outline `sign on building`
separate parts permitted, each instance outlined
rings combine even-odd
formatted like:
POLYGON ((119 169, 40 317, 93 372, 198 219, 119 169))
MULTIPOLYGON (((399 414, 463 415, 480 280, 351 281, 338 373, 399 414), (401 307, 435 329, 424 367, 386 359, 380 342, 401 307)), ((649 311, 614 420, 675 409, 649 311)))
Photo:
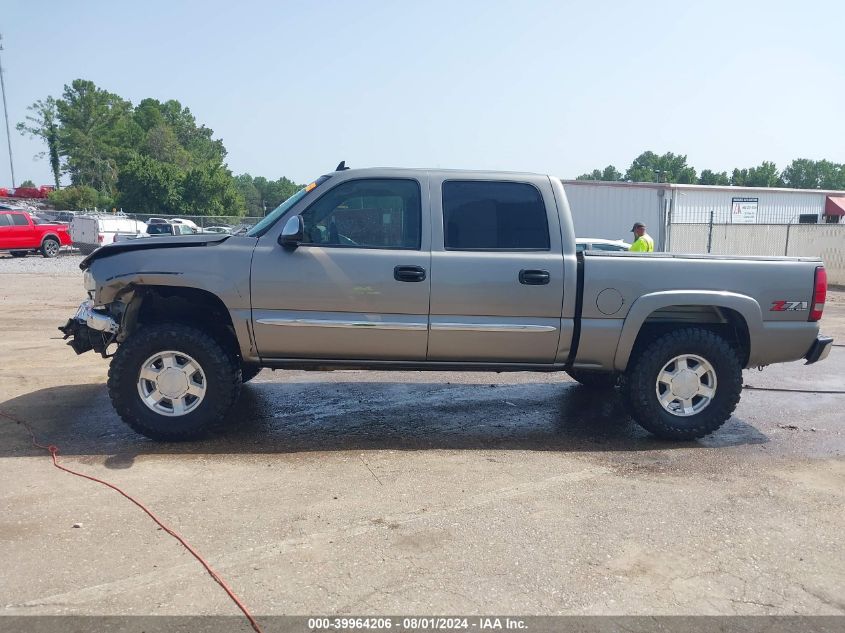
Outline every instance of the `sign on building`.
POLYGON ((731 223, 757 223, 758 204, 759 198, 742 198, 734 197, 732 200, 731 223))

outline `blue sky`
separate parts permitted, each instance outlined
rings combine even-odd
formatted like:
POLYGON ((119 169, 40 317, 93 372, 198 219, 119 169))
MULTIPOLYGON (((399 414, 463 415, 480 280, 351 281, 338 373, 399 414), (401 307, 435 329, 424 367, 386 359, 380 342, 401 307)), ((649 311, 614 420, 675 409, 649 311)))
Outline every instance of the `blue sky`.
MULTIPOLYGON (((274 178, 284 175, 301 182, 331 169, 343 158, 352 166, 412 166, 528 170, 568 177, 611 163, 623 170, 641 150, 685 152, 696 169, 725 170, 773 159, 781 168, 796 156, 845 162, 845 65, 843 61, 845 2, 699 2, 427 1, 177 2, 44 2, 5 0, 0 22, 5 48, 2 54, 11 124, 24 119, 26 105, 47 95, 60 96, 64 84, 83 77, 136 103, 143 98, 177 99, 224 140, 231 170, 274 178)), ((11 130, 17 181, 51 182, 46 161, 32 161, 41 146, 11 130)), ((4 137, 0 159, 0 184, 11 184, 4 137)))

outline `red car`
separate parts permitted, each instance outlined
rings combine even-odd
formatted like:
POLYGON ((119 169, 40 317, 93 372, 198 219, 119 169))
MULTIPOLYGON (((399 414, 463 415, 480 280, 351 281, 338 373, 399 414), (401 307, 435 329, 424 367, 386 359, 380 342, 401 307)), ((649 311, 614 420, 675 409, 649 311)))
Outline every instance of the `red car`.
POLYGON ((0 251, 6 250, 11 252, 12 257, 25 257, 28 253, 38 251, 45 257, 51 258, 57 256, 61 246, 70 246, 71 242, 67 225, 46 222, 24 211, 4 209, 0 209, 0 251))

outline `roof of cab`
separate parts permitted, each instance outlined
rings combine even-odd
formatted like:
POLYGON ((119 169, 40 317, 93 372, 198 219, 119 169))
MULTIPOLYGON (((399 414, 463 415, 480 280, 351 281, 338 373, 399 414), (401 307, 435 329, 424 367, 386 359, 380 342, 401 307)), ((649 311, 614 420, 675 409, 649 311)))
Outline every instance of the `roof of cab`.
POLYGON ((398 175, 427 174, 440 174, 453 175, 464 174, 472 176, 494 177, 498 175, 513 177, 515 176, 524 177, 550 177, 546 174, 531 172, 525 172, 494 170, 445 169, 437 168, 408 168, 386 167, 366 167, 364 168, 347 168, 341 171, 330 172, 333 174, 342 174, 345 176, 357 175, 394 174, 398 175))

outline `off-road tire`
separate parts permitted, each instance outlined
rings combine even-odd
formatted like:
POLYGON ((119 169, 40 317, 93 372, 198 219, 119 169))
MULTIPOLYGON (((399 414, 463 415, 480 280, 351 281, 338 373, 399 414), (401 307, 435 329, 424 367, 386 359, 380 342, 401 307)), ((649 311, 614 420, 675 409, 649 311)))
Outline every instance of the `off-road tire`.
POLYGON ((241 368, 239 360, 226 351, 213 337, 201 330, 180 323, 160 323, 140 327, 118 348, 112 359, 108 374, 108 390, 114 408, 125 423, 138 433, 157 441, 180 441, 200 438, 225 416, 239 395, 241 383, 241 368), (202 368, 207 382, 205 398, 194 411, 178 417, 170 417, 158 414, 145 405, 138 391, 138 379, 141 366, 151 355, 164 350, 180 351, 192 357, 202 368))
POLYGON ((632 417, 637 423, 657 437, 673 440, 690 440, 704 437, 720 428, 730 417, 740 399, 742 387, 742 366, 738 356, 729 342, 717 334, 703 328, 682 328, 668 333, 646 344, 629 363, 623 382, 624 397, 632 417), (698 413, 687 417, 674 415, 662 407, 657 397, 656 384, 658 374, 669 361, 682 354, 695 354, 708 361, 715 371, 717 384, 715 394, 709 405, 698 413))
POLYGON ((241 373, 242 377, 241 382, 245 383, 251 380, 256 377, 262 368, 260 365, 246 364, 241 365, 241 373))
POLYGON ((40 250, 43 257, 48 258, 55 258, 59 253, 61 246, 59 241, 52 237, 48 237, 43 240, 40 250))
POLYGON ((17 258, 22 258, 27 256, 28 255, 28 251, 22 250, 17 250, 15 251, 10 251, 11 256, 17 258))
POLYGON ((589 370, 571 369, 567 371, 568 375, 587 389, 604 389, 608 390, 614 388, 618 381, 618 376, 612 373, 589 370))

